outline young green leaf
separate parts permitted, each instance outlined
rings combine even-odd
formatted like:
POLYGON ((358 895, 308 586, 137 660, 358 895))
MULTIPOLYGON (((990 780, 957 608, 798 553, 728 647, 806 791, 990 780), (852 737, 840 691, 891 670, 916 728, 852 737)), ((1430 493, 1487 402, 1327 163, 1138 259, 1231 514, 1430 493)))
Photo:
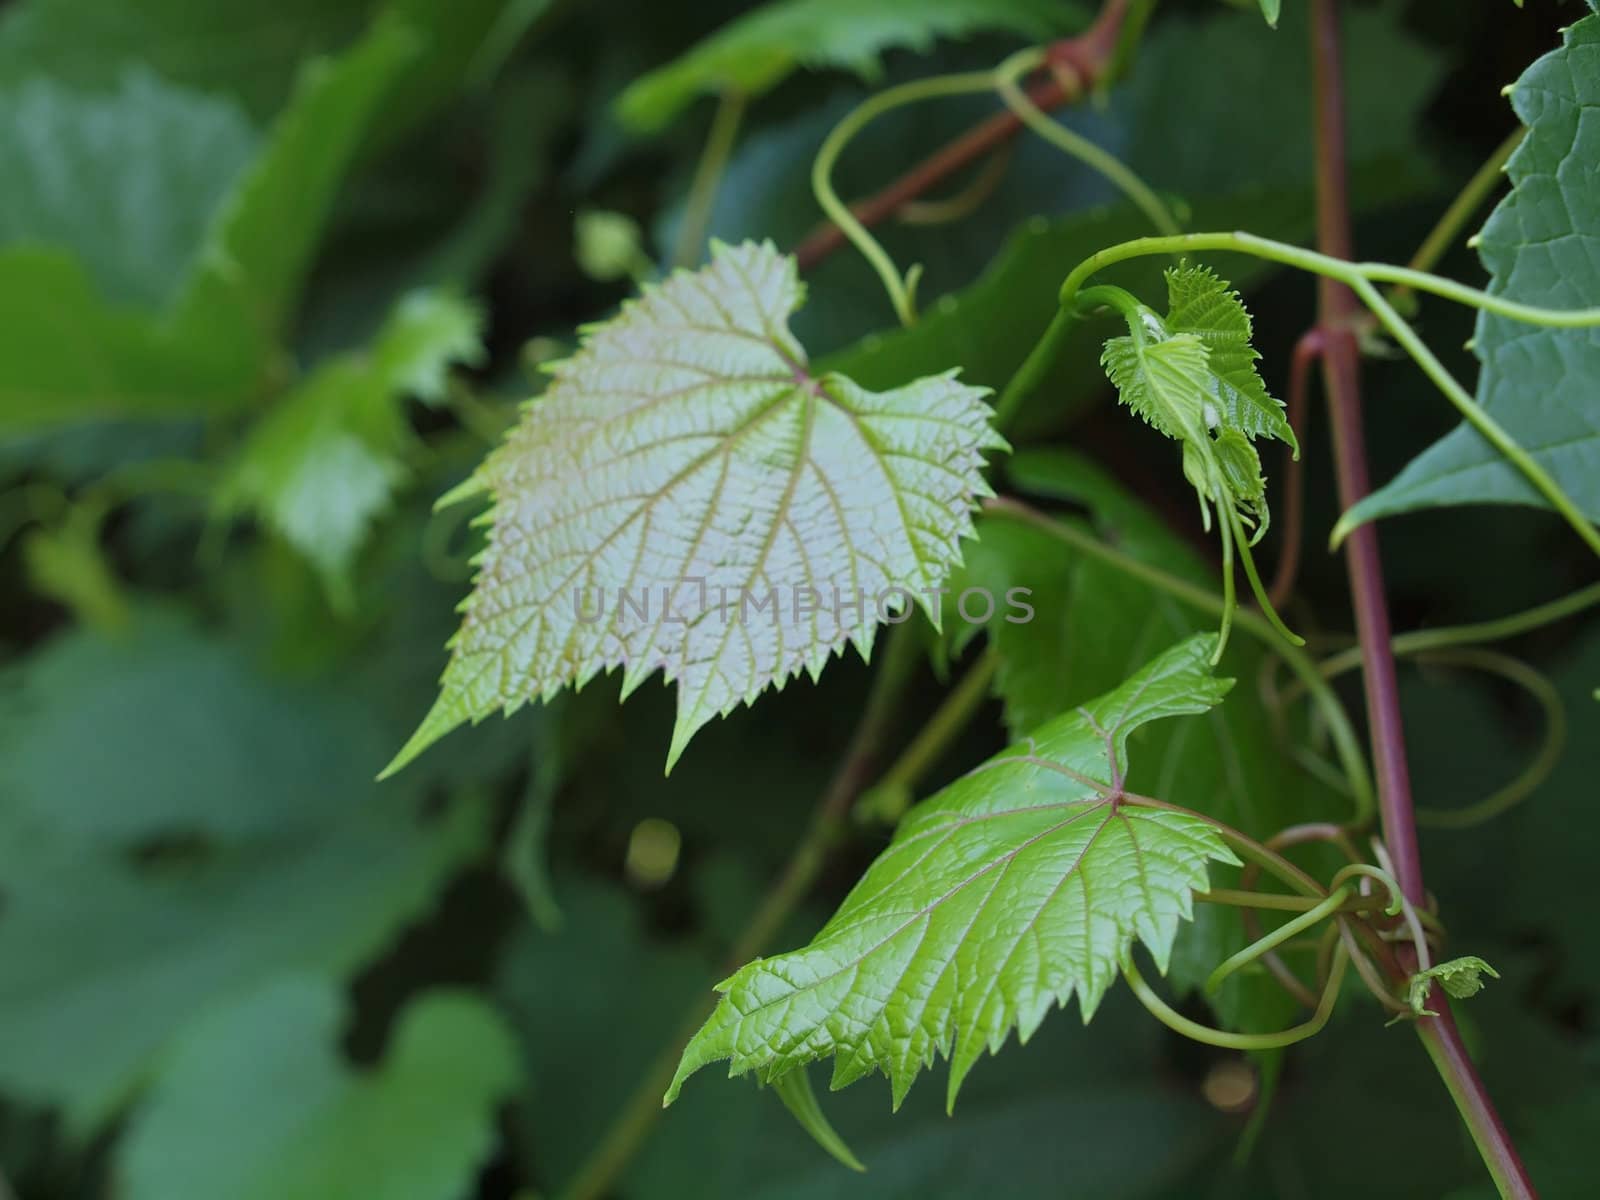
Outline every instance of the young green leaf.
POLYGON ((496 1143, 495 1112, 516 1087, 515 1044, 509 1029, 491 1006, 473 995, 442 991, 425 993, 400 1012, 383 1061, 369 1071, 354 1071, 338 1052, 344 1022, 342 991, 328 979, 291 973, 198 1021, 181 1041, 117 1149, 121 1194, 129 1200, 173 1200, 177 1197, 226 1196, 233 1200, 335 1200, 356 1195, 396 1200, 433 1200, 465 1194, 496 1143))
MULTIPOLYGON (((1492 294, 1522 303, 1570 309, 1600 305, 1600 199, 1591 168, 1600 158, 1600 16, 1582 18, 1565 31, 1563 45, 1531 65, 1512 90, 1512 104, 1528 132, 1506 167, 1513 189, 1494 210, 1477 239, 1492 294)), ((1595 419, 1593 380, 1600 374, 1600 329, 1548 329, 1484 312, 1479 314, 1473 346, 1482 363, 1476 401, 1550 474, 1587 517, 1600 522, 1600 426, 1595 419)), ((1543 496, 1475 429, 1465 422, 1412 460, 1395 478, 1349 511, 1342 524, 1353 524, 1424 507, 1484 503, 1547 504, 1543 496)))
POLYGON ((625 124, 644 133, 667 126, 698 95, 731 91, 755 96, 778 85, 798 66, 847 68, 871 80, 879 74, 879 56, 887 49, 904 46, 925 53, 937 37, 959 37, 979 31, 1005 31, 1040 41, 1064 31, 1075 12, 1059 0, 778 0, 741 17, 705 39, 680 58, 636 80, 618 99, 617 112, 625 124))
POLYGON ((1164 324, 1173 335, 1191 334, 1206 344, 1208 369, 1214 378, 1208 389, 1223 409, 1222 428, 1236 430, 1252 438, 1267 436, 1287 443, 1298 456, 1299 447, 1293 430, 1286 418, 1283 403, 1270 396, 1255 366, 1260 356, 1251 343, 1254 324, 1238 293, 1206 267, 1185 265, 1165 271, 1170 307, 1164 324))
POLYGON ((1206 668, 1216 638, 1202 634, 1176 645, 1109 694, 1045 726, 910 811, 890 844, 808 948, 750 963, 718 986, 723 999, 688 1046, 664 1100, 670 1104, 689 1075, 712 1062, 728 1058, 731 1076, 753 1071, 767 1083, 820 1058, 833 1056, 835 1089, 878 1069, 888 1077, 897 1108, 920 1070, 940 1054, 951 1059, 948 1104, 983 1050, 998 1051, 1014 1026, 1026 1042, 1049 1011, 1077 994, 1085 1021, 1092 1015, 1137 938, 1164 972, 1180 920, 1190 917, 1193 892, 1206 888, 1208 862, 1238 863, 1213 826, 1195 815, 1125 803, 1120 792, 1129 733, 1162 717, 1203 712, 1220 702, 1232 681, 1216 679, 1206 668))
POLYGON ((1435 1015, 1426 1008, 1426 1000, 1435 980, 1448 995, 1457 999, 1467 999, 1478 994, 1485 987, 1483 975, 1499 980, 1499 972, 1478 956, 1464 956, 1441 963, 1412 975, 1408 983, 1407 1000, 1416 1016, 1435 1015))
POLYGON ((1269 25, 1275 28, 1280 17, 1282 0, 1259 0, 1262 13, 1269 25))
POLYGON ((385 773, 394 772, 454 727, 622 666, 626 693, 658 670, 680 687, 668 769, 700 725, 803 671, 815 677, 847 641, 868 656, 878 623, 917 604, 937 622, 935 591, 958 560, 975 502, 984 495, 983 452, 1005 444, 989 427, 984 391, 957 383, 953 372, 884 393, 870 393, 839 374, 813 376, 786 322, 803 295, 793 260, 768 245, 714 246, 712 264, 698 272, 679 272, 589 332, 578 354, 552 368, 556 379, 474 477, 447 500, 487 491, 494 500, 489 538, 435 706, 385 773))
POLYGON ((1164 319, 1120 288, 1091 288, 1078 297, 1082 306, 1109 304, 1124 314, 1130 334, 1106 341, 1101 362, 1124 403, 1156 429, 1181 443, 1184 475, 1198 495, 1207 530, 1215 507, 1223 551, 1224 602, 1219 657, 1225 645, 1234 607, 1232 559, 1237 548, 1250 583, 1267 616, 1288 640, 1299 642, 1280 622, 1262 587, 1249 549, 1265 532, 1271 520, 1260 459, 1252 439, 1263 434, 1286 442, 1298 457, 1298 445, 1279 402, 1268 394, 1255 368, 1256 353, 1250 343, 1251 321, 1237 294, 1208 269, 1183 265, 1166 271, 1170 311, 1164 319), (1248 538, 1244 527, 1255 527, 1248 538))

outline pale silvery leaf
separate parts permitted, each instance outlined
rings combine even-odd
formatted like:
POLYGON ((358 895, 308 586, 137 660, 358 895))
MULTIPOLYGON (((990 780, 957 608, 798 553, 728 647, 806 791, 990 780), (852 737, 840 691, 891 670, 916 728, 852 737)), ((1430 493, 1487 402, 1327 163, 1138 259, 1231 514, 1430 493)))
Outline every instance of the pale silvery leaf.
POLYGON ((701 724, 804 670, 814 676, 849 641, 866 657, 881 619, 905 618, 913 602, 937 622, 937 589, 958 561, 975 503, 989 492, 981 477, 984 450, 1005 447, 991 428, 984 390, 959 384, 951 372, 884 393, 870 393, 839 374, 813 375, 786 322, 803 297, 794 262, 767 244, 713 245, 713 263, 697 272, 680 271, 588 333, 579 353, 552 368, 556 379, 474 477, 447 500, 486 491, 493 499, 489 537, 435 706, 388 769, 393 772, 454 727, 623 667, 625 694, 658 670, 678 685, 678 711, 668 768, 701 724))

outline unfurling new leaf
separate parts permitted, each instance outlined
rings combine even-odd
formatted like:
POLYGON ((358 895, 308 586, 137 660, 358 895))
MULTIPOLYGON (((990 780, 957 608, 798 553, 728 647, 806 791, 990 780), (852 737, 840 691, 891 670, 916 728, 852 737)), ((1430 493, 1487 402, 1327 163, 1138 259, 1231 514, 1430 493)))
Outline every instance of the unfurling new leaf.
POLYGON ((1167 270, 1169 310, 1164 318, 1120 289, 1092 289, 1081 297, 1085 303, 1111 302, 1125 316, 1130 334, 1107 340, 1101 362, 1124 403, 1157 430, 1182 443, 1184 475, 1196 492, 1207 530, 1215 507, 1223 549, 1225 595, 1224 642, 1232 610, 1232 553, 1238 547, 1252 588, 1270 620, 1290 641, 1300 641, 1281 625, 1260 584, 1249 549, 1265 533, 1270 521, 1265 478, 1253 439, 1266 435, 1288 444, 1298 458, 1299 448, 1281 402, 1269 395, 1256 369, 1250 318, 1237 293, 1208 269, 1184 265, 1167 270), (1245 537, 1245 526, 1254 526, 1253 535, 1245 537))
POLYGON ((1436 980, 1448 995, 1456 999, 1467 999, 1477 994, 1485 987, 1483 975, 1499 980, 1500 974, 1482 958, 1475 956, 1463 956, 1439 964, 1410 976, 1406 999, 1416 1016, 1436 1016, 1425 1006, 1433 984, 1436 980))
POLYGON ((1279 401, 1269 395, 1254 365, 1259 355, 1251 345, 1252 322, 1236 292, 1206 268, 1183 266, 1166 271, 1170 310, 1164 318, 1145 306, 1127 314, 1130 335, 1107 340, 1102 362, 1125 404, 1158 430, 1183 443, 1185 474, 1198 493, 1209 522, 1208 502, 1225 511, 1243 507, 1249 520, 1260 523, 1253 540, 1258 540, 1270 519, 1259 457, 1251 440, 1260 436, 1276 437, 1298 452, 1297 442, 1279 401))
POLYGON ((625 694, 658 670, 680 686, 668 769, 700 725, 804 670, 814 677, 848 642, 868 656, 879 623, 916 603, 937 622, 937 589, 958 561, 975 503, 989 492, 982 478, 983 452, 1006 445, 990 428, 985 393, 945 373, 886 393, 870 393, 840 374, 813 375, 786 322, 803 297, 794 262, 767 244, 713 245, 713 263, 698 272, 678 272, 588 334, 576 356, 553 366, 554 382, 454 499, 485 491, 493 498, 489 538, 435 706, 388 770, 397 769, 459 724, 586 682, 602 671, 623 666, 625 694))
POLYGON ((1232 683, 1212 677, 1206 665, 1216 639, 1205 634, 1181 642, 1097 702, 1063 715, 910 811, 890 844, 808 948, 750 963, 718 986, 723 999, 687 1048, 665 1100, 670 1104, 689 1075, 711 1062, 728 1059, 732 1076, 752 1071, 769 1084, 819 1058, 832 1057, 834 1089, 876 1070, 888 1076, 897 1108, 919 1072, 939 1054, 950 1058, 949 1103, 983 1050, 999 1051, 1014 1025, 1026 1042, 1050 1010, 1077 994, 1085 1020, 1091 1017, 1137 938, 1164 972, 1180 920, 1190 917, 1193 893, 1206 887, 1209 861, 1238 862, 1213 826, 1198 815, 1136 803, 1121 794, 1128 734, 1161 717, 1203 712, 1219 703, 1232 683))

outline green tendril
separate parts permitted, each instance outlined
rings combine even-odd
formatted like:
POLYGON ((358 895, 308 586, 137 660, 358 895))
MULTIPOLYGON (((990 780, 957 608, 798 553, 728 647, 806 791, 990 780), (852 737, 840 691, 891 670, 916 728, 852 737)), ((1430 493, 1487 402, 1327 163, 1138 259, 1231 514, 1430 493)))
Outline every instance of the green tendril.
POLYGON ((1122 972, 1132 991, 1148 1012, 1167 1027, 1192 1040, 1221 1048, 1249 1051, 1277 1049, 1298 1043, 1316 1035, 1330 1019, 1342 985, 1349 959, 1345 946, 1341 944, 1335 948, 1327 980, 1313 1016, 1305 1022, 1278 1033, 1255 1034, 1235 1033, 1200 1024, 1183 1016, 1170 1007, 1146 982, 1129 955, 1122 964, 1122 972))

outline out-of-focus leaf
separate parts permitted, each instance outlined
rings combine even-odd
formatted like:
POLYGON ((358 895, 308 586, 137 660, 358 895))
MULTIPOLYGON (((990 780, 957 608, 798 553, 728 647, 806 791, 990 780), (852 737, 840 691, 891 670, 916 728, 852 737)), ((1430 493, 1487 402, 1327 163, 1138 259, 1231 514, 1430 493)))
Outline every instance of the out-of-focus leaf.
POLYGON ((428 905, 445 877, 485 846, 486 815, 479 806, 457 805, 441 819, 421 822, 406 804, 369 805, 330 823, 323 832, 212 852, 164 868, 88 851, 83 842, 40 834, 4 813, 6 834, 0 856, 7 894, 0 920, 0 956, 8 965, 0 991, 0 1082, 12 1095, 63 1108, 70 1127, 81 1135, 97 1126, 149 1076, 174 1037, 220 1000, 288 970, 310 970, 336 979, 364 962, 408 920, 428 905))
POLYGON ((799 66, 846 68, 872 80, 879 75, 881 53, 901 46, 925 53, 939 37, 959 37, 979 31, 1005 31, 1039 42, 1062 32, 1082 19, 1076 6, 1057 0, 777 0, 728 24, 675 61, 635 81, 617 101, 617 112, 626 125, 649 132, 667 125, 700 94, 730 92, 751 96, 771 90, 799 66))
POLYGON ((245 443, 219 492, 218 502, 223 512, 253 511, 319 568, 336 605, 348 611, 353 605, 350 571, 374 519, 388 509, 393 494, 410 476, 402 456, 410 438, 400 401, 408 393, 436 403, 444 398, 448 365, 455 361, 482 362, 481 317, 475 309, 448 293, 421 292, 402 299, 368 355, 345 355, 322 366, 263 419, 245 443))
POLYGON ((214 307, 222 305, 242 345, 255 344, 263 357, 279 343, 294 309, 337 193, 383 103, 420 54, 420 39, 406 24, 381 20, 364 39, 339 58, 311 62, 302 72, 290 104, 274 124, 264 150, 222 212, 207 243, 202 267, 176 317, 195 331, 214 328, 214 307))
POLYGON ((448 368, 453 364, 479 366, 488 357, 482 342, 483 313, 475 306, 447 291, 430 290, 415 292, 401 299, 373 348, 374 368, 389 389, 436 406, 446 398, 448 368))
POLYGON ((389 507, 392 495, 408 475, 397 453, 406 430, 381 378, 359 361, 342 358, 322 368, 285 398, 250 436, 217 499, 223 512, 254 511, 319 569, 337 606, 348 609, 352 603, 349 570, 374 518, 389 507))
MULTIPOLYGON (((95 417, 124 416, 141 418, 221 412, 244 405, 283 373, 281 344, 333 200, 380 102, 415 54, 415 38, 398 25, 382 24, 345 56, 308 66, 290 106, 272 128, 257 159, 242 173, 215 214, 176 301, 162 313, 136 312, 110 304, 82 264, 62 250, 29 244, 0 250, 0 430, 9 431, 95 417)), ((166 204, 165 191, 144 203, 166 204)))
POLYGON ((415 32, 425 47, 406 83, 380 117, 377 126, 378 139, 387 142, 458 93, 465 84, 481 86, 492 78, 528 27, 550 6, 552 0, 452 0, 451 4, 431 0, 387 0, 382 10, 415 32))
POLYGON ((241 110, 225 99, 177 87, 142 69, 130 69, 110 91, 81 92, 52 78, 37 77, 0 89, 0 162, 5 163, 6 185, 0 208, 0 249, 20 245, 56 247, 68 252, 88 271, 106 301, 121 308, 161 309, 173 300, 193 266, 214 215, 257 150, 257 136, 241 110))
POLYGON ((41 73, 67 84, 96 89, 112 82, 131 64, 142 64, 183 85, 237 96, 257 119, 265 120, 286 100, 302 57, 335 49, 356 36, 375 5, 373 0, 278 0, 267 6, 248 0, 142 0, 135 4, 107 4, 97 0, 29 0, 9 7, 0 19, 0 76, 13 77, 41 73))
POLYGON ((396 295, 429 288, 453 288, 476 293, 490 264, 516 242, 525 204, 549 171, 554 142, 572 115, 572 89, 564 68, 546 59, 524 65, 485 95, 477 95, 408 143, 404 153, 391 154, 354 177, 342 194, 334 219, 335 228, 307 293, 294 345, 303 358, 313 361, 368 343, 388 316, 396 295), (481 152, 462 162, 464 148, 481 152))
POLYGON ((114 632, 125 627, 129 618, 128 604, 101 544, 102 513, 95 507, 79 505, 71 508, 63 519, 52 526, 30 530, 22 542, 28 582, 33 591, 51 597, 67 607, 79 621, 102 632, 114 632))
POLYGON ((566 919, 560 932, 547 934, 530 929, 512 945, 501 967, 495 990, 507 1011, 513 1014, 524 1045, 525 1073, 537 1083, 521 1114, 523 1152, 540 1166, 542 1181, 551 1189, 567 1180, 628 1094, 643 1065, 676 1033, 682 1009, 705 985, 712 967, 694 947, 649 941, 631 897, 590 881, 557 878, 556 893, 566 919), (569 1036, 556 1033, 573 1018, 595 1021, 592 1036, 569 1036))
POLYGON ((271 679, 240 642, 200 631, 175 615, 136 608, 131 623, 116 634, 86 629, 60 636, 0 675, 0 800, 7 821, 20 819, 62 838, 107 846, 194 835, 229 842, 311 831, 373 795, 371 775, 393 726, 375 718, 357 696, 271 679))
POLYGON ((494 1110, 516 1084, 515 1047, 501 1019, 484 1001, 464 993, 432 991, 410 1002, 398 1018, 385 1058, 371 1070, 355 1071, 338 1053, 343 1000, 336 986, 323 977, 289 975, 200 1020, 183 1036, 119 1146, 115 1168, 127 1200, 351 1200, 454 1200, 464 1194, 495 1142, 494 1110))
POLYGON ((786 323, 803 296, 794 262, 768 245, 717 246, 714 264, 697 273, 679 272, 590 333, 580 352, 553 368, 556 380, 453 500, 488 492, 494 500, 491 532, 435 706, 386 771, 393 773, 453 728, 623 666, 625 695, 658 670, 678 685, 678 718, 668 755, 669 768, 700 726, 805 670, 814 678, 848 642, 868 657, 880 621, 915 602, 937 618, 927 596, 956 562, 983 484, 983 453, 1005 444, 990 429, 982 391, 945 376, 918 380, 889 393, 870 393, 840 374, 813 376, 786 323))
MULTIPOLYGON (((773 1098, 734 1086, 690 1088, 671 1106, 616 1189, 629 1200, 967 1200, 993 1182, 996 1163, 1003 1164, 1007 1195, 1054 1196, 1065 1179, 1095 1200, 1146 1200, 1185 1177, 1207 1149, 1221 1145, 1226 1130, 1214 1109, 1172 1077, 1162 1031, 1126 996, 1107 997, 1090 1036, 1070 1023, 1046 1023, 1026 1048, 1010 1047, 964 1086, 961 1109, 949 1118, 936 1091, 915 1090, 893 1115, 878 1093, 858 1088, 827 1096, 830 1115, 871 1169, 855 1176, 825 1157, 773 1098)), ((513 945, 496 992, 523 1039, 526 1071, 535 1082, 519 1113, 523 1155, 542 1190, 557 1192, 600 1137, 652 1055, 672 1036, 685 1008, 715 975, 713 957, 691 944, 652 937, 633 899, 596 883, 568 878, 558 884, 570 925, 554 938, 529 930, 513 945)))
MULTIPOLYGON (((1490 277, 1488 291, 1517 302, 1563 309, 1600 307, 1600 196, 1595 187, 1593 164, 1600 159, 1600 16, 1577 21, 1564 35, 1563 47, 1534 62, 1512 91, 1513 106, 1529 130, 1507 166, 1513 189, 1493 212, 1479 235, 1479 250, 1490 277)), ((1600 425, 1596 418, 1593 380, 1600 375, 1600 329, 1548 329, 1481 312, 1473 345, 1482 363, 1476 401, 1556 480, 1588 518, 1600 522, 1600 425)), ((1475 429, 1465 422, 1414 459, 1395 479, 1352 508, 1343 520, 1357 523, 1422 507, 1459 504, 1510 503, 1544 506, 1544 497, 1475 429)))
MULTIPOLYGON (((1551 989, 1558 1002, 1594 1003, 1600 996, 1600 927, 1589 917, 1587 864, 1600 856, 1600 818, 1593 803, 1595 778, 1600 777, 1600 706, 1593 695, 1600 676, 1600 632, 1591 627, 1534 664, 1547 672, 1572 725, 1563 752, 1547 780, 1513 810, 1480 829, 1426 831, 1425 852, 1441 859, 1439 894, 1461 894, 1454 906, 1476 921, 1459 934, 1475 949, 1485 934, 1509 940, 1537 930, 1550 947, 1551 989), (1472 893, 1472 882, 1492 872, 1516 891, 1513 906, 1472 893)), ((1421 778, 1434 787, 1419 794, 1426 806, 1447 809, 1476 801, 1523 769, 1537 745, 1538 729, 1465 676, 1437 696, 1407 695, 1408 705, 1434 717, 1415 737, 1449 737, 1446 760, 1421 778)))
POLYGON ((984 1050, 999 1052, 1014 1026, 1025 1043, 1050 1011, 1077 994, 1085 1022, 1091 1017, 1135 941, 1142 942, 1164 974, 1180 922, 1192 914, 1192 893, 1206 887, 1209 862, 1238 863, 1213 827, 1188 813, 1118 804, 1115 791, 1126 764, 1126 739, 1141 726, 1165 717, 1203 713, 1220 702, 1231 682, 1212 677, 1206 666, 1216 638, 1198 634, 1156 658, 1114 691, 1048 724, 907 813, 891 842, 808 948, 751 962, 718 986, 718 1008, 687 1046, 665 1099, 670 1104, 689 1075, 714 1061, 730 1060, 730 1075, 754 1071, 767 1084, 817 1058, 833 1057, 835 1090, 877 1070, 888 1076, 897 1108, 919 1072, 939 1054, 950 1058, 949 1103, 984 1050))
POLYGON ((487 82, 530 24, 548 7, 548 0, 296 0, 261 5, 249 0, 139 0, 138 4, 108 5, 95 0, 31 0, 11 7, 0 20, 0 79, 43 73, 74 87, 103 87, 129 65, 141 65, 185 86, 236 97, 259 123, 270 119, 289 98, 298 68, 309 59, 345 50, 374 16, 389 13, 420 33, 430 50, 409 77, 407 88, 379 119, 384 141, 402 133, 455 94, 465 81, 487 82))

